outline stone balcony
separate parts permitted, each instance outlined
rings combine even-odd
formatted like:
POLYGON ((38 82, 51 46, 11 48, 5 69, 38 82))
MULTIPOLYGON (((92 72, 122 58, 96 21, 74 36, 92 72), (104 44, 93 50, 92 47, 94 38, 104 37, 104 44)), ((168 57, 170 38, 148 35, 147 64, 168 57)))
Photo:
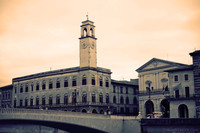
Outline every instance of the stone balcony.
POLYGON ((173 95, 169 95, 165 96, 167 99, 171 101, 176 100, 186 100, 195 99, 196 97, 196 95, 194 94, 192 94, 188 96, 184 95, 179 95, 177 96, 173 95))

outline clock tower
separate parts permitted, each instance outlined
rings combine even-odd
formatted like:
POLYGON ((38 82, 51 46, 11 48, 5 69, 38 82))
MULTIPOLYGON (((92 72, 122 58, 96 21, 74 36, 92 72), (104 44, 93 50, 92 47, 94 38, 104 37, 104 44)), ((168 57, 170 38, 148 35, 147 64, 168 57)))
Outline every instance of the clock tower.
POLYGON ((95 29, 94 22, 91 21, 87 19, 87 20, 82 22, 81 29, 81 37, 79 38, 80 40, 80 67, 97 67, 97 63, 96 50, 96 42, 97 38, 95 38, 95 29))

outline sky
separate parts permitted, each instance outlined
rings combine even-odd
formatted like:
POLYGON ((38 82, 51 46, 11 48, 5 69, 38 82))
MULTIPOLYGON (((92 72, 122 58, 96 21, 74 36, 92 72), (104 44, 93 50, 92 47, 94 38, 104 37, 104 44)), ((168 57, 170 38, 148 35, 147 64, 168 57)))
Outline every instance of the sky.
POLYGON ((200 0, 83 0, 0 0, 0 86, 4 86, 12 83, 12 78, 48 71, 79 66, 79 46, 80 28, 81 22, 86 20, 86 15, 88 11, 89 20, 93 21, 96 27, 95 32, 97 40, 97 66, 105 68, 111 69, 112 73, 112 79, 121 80, 128 80, 138 78, 138 74, 135 70, 154 57, 157 58, 187 64, 192 64, 192 59, 189 53, 200 49, 200 0))

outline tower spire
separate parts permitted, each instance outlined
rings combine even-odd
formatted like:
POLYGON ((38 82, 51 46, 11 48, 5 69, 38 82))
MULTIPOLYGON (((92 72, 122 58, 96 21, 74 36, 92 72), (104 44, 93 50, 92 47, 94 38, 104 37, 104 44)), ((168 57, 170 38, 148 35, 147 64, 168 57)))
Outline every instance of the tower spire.
POLYGON ((88 21, 89 18, 88 13, 88 11, 86 15, 88 21))

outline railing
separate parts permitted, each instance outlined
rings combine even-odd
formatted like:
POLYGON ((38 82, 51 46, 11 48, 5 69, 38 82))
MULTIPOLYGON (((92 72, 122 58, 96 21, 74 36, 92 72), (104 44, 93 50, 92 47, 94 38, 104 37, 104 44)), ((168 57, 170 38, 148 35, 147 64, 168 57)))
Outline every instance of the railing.
MULTIPOLYGON (((44 108, 45 107, 52 108, 67 107, 72 107, 87 106, 85 105, 92 106, 112 106, 112 104, 108 103, 103 103, 89 102, 84 102, 86 103, 80 102, 76 102, 78 103, 69 103, 63 104, 65 103, 59 104, 49 104, 41 105, 43 104, 38 105, 28 106, 22 106, 22 108, 44 108)), ((18 107, 20 107, 19 105, 18 107)))
POLYGON ((181 100, 184 99, 182 100, 187 99, 191 99, 196 98, 196 95, 194 94, 192 95, 187 96, 185 95, 181 95, 175 96, 177 95, 172 95, 164 96, 168 99, 173 100, 179 100, 177 99, 181 100))
MULTIPOLYGON (((151 90, 150 93, 151 94, 164 93, 162 94, 169 93, 169 91, 166 91, 162 89, 153 89, 155 90, 151 90)), ((147 90, 143 90, 145 91, 139 91, 139 96, 141 93, 141 95, 145 94, 149 94, 149 91, 147 90)))

